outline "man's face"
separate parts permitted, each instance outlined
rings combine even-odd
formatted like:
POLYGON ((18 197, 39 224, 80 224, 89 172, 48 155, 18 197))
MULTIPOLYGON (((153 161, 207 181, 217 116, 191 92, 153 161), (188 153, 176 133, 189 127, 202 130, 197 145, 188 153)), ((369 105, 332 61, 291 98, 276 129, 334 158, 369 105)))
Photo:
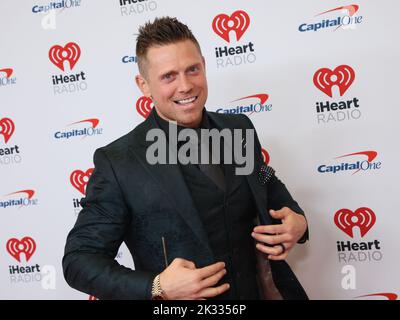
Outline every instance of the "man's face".
POLYGON ((143 65, 144 74, 136 76, 136 82, 144 95, 152 98, 156 109, 159 116, 166 120, 176 121, 180 125, 187 127, 196 127, 200 124, 202 117, 202 113, 208 94, 204 60, 195 44, 189 40, 185 40, 177 43, 160 46, 150 47, 143 65))

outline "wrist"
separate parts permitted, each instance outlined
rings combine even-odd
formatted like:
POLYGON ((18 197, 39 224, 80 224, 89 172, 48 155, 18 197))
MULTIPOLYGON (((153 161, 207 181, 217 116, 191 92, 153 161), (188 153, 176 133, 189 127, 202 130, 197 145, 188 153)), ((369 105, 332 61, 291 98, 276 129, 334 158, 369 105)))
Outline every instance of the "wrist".
POLYGON ((298 241, 298 243, 303 243, 307 241, 308 239, 308 224, 307 220, 304 215, 301 215, 302 220, 303 224, 303 227, 301 231, 301 235, 298 241))
POLYGON ((164 291, 161 286, 160 278, 160 274, 158 274, 154 279, 152 284, 151 295, 151 299, 154 300, 165 300, 164 293, 164 291))

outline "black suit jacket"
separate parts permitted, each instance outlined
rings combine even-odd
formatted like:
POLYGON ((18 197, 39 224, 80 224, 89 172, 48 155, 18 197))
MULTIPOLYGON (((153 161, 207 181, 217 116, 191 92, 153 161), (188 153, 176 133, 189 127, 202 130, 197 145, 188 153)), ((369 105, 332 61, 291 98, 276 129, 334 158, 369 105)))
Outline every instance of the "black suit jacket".
MULTIPOLYGON (((103 299, 149 299, 153 278, 165 268, 165 262, 161 237, 168 239, 167 247, 168 263, 178 257, 193 261, 199 268, 215 262, 208 242, 206 233, 178 165, 163 164, 149 165, 146 159, 146 148, 154 142, 146 142, 146 133, 157 126, 153 113, 146 120, 129 133, 109 145, 95 151, 94 158, 95 169, 87 185, 86 196, 81 202, 82 208, 74 227, 68 235, 63 262, 63 268, 65 279, 71 287, 103 299), (125 242, 134 260, 135 270, 119 265, 115 257, 122 242, 125 242)), ((254 150, 255 160, 255 171, 247 177, 250 188, 255 198, 260 220, 265 224, 276 223, 268 213, 267 209, 279 209, 285 205, 296 212, 303 214, 302 210, 292 198, 286 188, 276 177, 265 186, 258 181, 258 170, 262 164, 261 147, 257 136, 254 150)), ((274 282, 283 297, 287 299, 304 299, 307 295, 285 261, 270 261, 274 282)), ((208 111, 208 115, 218 128, 241 129, 250 129, 254 128, 247 116, 219 114, 208 111)))

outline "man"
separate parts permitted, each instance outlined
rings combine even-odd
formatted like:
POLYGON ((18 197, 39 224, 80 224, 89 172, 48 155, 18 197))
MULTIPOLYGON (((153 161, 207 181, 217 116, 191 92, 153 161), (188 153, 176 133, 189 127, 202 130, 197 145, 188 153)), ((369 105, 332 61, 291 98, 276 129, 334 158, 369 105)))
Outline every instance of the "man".
POLYGON ((153 129, 158 129, 165 133, 169 144, 173 144, 170 127, 180 131, 186 128, 201 129, 255 130, 249 119, 242 115, 223 115, 205 111, 208 90, 205 72, 205 62, 198 43, 188 27, 174 18, 165 17, 140 27, 136 50, 140 75, 136 76, 136 82, 143 94, 154 102, 154 107, 148 118, 131 132, 107 146, 96 150, 94 157, 95 168, 87 187, 86 197, 81 202, 83 208, 74 227, 68 236, 63 261, 64 275, 70 286, 103 299, 258 299, 264 296, 257 264, 270 264, 277 296, 286 299, 307 299, 305 292, 284 260, 297 242, 305 242, 308 237, 307 224, 303 212, 284 186, 274 175, 259 179, 265 169, 261 155, 261 147, 257 138, 247 146, 254 145, 254 150, 246 150, 254 156, 254 169, 249 175, 237 175, 237 163, 204 164, 149 164, 147 151, 151 145, 146 136, 153 129), (124 240, 135 262, 135 271, 120 265, 114 260, 119 247, 124 240), (264 225, 255 226, 257 217, 264 225))

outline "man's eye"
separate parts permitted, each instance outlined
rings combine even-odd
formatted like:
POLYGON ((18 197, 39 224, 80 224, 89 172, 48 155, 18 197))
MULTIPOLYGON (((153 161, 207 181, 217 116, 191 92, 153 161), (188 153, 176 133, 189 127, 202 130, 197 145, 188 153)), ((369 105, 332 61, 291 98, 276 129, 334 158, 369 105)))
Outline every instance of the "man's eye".
POLYGON ((189 70, 189 72, 198 72, 199 71, 199 67, 191 67, 189 70))

